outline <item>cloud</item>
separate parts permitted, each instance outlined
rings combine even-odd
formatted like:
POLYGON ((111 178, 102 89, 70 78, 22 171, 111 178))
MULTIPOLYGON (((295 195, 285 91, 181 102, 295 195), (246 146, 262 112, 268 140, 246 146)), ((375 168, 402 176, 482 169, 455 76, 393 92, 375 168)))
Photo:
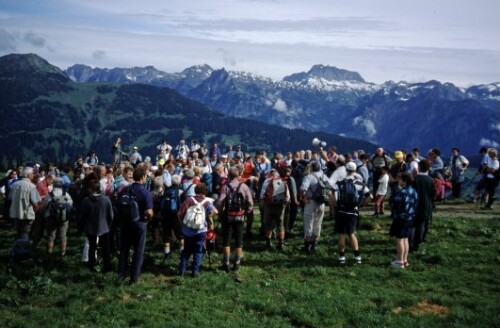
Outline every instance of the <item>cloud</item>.
POLYGON ((16 38, 10 33, 4 29, 0 29, 0 51, 16 51, 16 44, 17 46, 16 38))
POLYGON ((276 102, 273 107, 276 111, 282 112, 286 112, 288 108, 286 102, 279 98, 278 98, 276 102))
POLYGON ((372 120, 367 119, 363 119, 360 115, 353 120, 353 124, 357 126, 361 126, 365 129, 367 133, 370 137, 374 137, 375 136, 377 132, 375 126, 375 125, 372 120))
POLYGON ((46 42, 46 41, 43 37, 39 36, 32 32, 27 32, 24 36, 23 40, 31 45, 36 47, 38 48, 42 48, 45 46, 46 42))
POLYGON ((500 123, 496 124, 494 124, 492 125, 492 129, 496 130, 500 132, 500 123))
POLYGON ((231 66, 233 67, 237 65, 237 62, 235 57, 231 55, 229 51, 228 51, 223 48, 219 48, 215 51, 220 54, 221 58, 222 61, 224 65, 231 66))
POLYGON ((481 138, 480 142, 479 140, 479 145, 481 146, 497 148, 500 146, 500 144, 495 141, 489 139, 483 138, 481 138))
POLYGON ((107 58, 107 55, 105 51, 101 50, 97 50, 92 53, 92 57, 97 60, 101 60, 107 58))

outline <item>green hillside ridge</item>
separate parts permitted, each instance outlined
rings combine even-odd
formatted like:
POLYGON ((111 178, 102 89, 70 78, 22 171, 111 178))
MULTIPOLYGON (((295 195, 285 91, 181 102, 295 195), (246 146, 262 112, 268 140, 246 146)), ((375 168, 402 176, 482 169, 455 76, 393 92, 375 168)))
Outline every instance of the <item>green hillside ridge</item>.
POLYGON ((47 161, 66 162, 71 160, 78 154, 84 154, 91 149, 96 151, 101 160, 109 162, 111 145, 117 137, 121 137, 127 146, 139 146, 143 155, 156 155, 155 146, 164 138, 174 145, 181 139, 196 140, 210 144, 215 142, 221 144, 242 144, 243 150, 253 152, 257 150, 278 151, 291 151, 299 149, 311 148, 311 140, 315 137, 337 146, 344 151, 359 149, 373 150, 376 146, 367 142, 324 133, 312 133, 300 130, 282 128, 245 119, 233 118, 215 112, 206 106, 182 96, 172 89, 139 84, 125 85, 101 83, 77 84, 68 79, 61 70, 52 66, 40 57, 31 55, 11 55, 0 57, 0 127, 5 132, 0 138, 3 150, 0 156, 0 163, 6 163, 13 159, 27 161, 47 161))

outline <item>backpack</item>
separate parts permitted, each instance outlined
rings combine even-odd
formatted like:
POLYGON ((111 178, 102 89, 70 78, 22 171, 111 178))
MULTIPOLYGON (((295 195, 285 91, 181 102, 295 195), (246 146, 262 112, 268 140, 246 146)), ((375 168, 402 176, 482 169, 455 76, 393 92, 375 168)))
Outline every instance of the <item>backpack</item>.
POLYGON ((206 200, 202 202, 197 202, 195 198, 191 197, 194 203, 193 205, 188 208, 185 215, 183 220, 183 224, 189 228, 197 231, 201 231, 205 227, 206 223, 206 217, 204 204, 206 200))
POLYGON ((182 203, 188 198, 187 194, 187 190, 188 192, 194 185, 192 182, 186 189, 182 188, 183 192, 180 196, 180 202, 182 203))
POLYGON ((412 219, 415 213, 417 199, 409 194, 407 190, 401 189, 396 192, 392 198, 391 217, 395 220, 399 220, 408 221, 412 219))
POLYGON ((117 206, 121 217, 124 221, 133 222, 138 222, 140 219, 139 208, 137 198, 129 185, 124 191, 118 200, 117 206))
POLYGON ((286 181, 280 178, 270 178, 270 180, 265 193, 265 197, 264 201, 270 205, 284 205, 287 201, 287 185, 286 181))
POLYGON ((242 183, 239 184, 235 191, 230 184, 226 184, 229 190, 229 194, 227 195, 226 200, 225 208, 228 216, 233 216, 231 217, 239 216, 243 216, 245 213, 247 207, 247 203, 245 199, 243 194, 239 192, 242 183))
POLYGON ((345 179, 338 182, 337 181, 338 191, 339 192, 337 202, 339 209, 346 210, 353 210, 361 203, 362 199, 361 192, 357 191, 355 184, 353 179, 345 179))
POLYGON ((59 226, 63 224, 68 221, 69 217, 68 213, 69 211, 69 207, 68 200, 66 196, 66 192, 63 192, 62 196, 56 197, 53 192, 49 193, 50 200, 47 206, 46 212, 46 216, 50 221, 54 222, 59 226))
POLYGON ((31 253, 31 248, 30 243, 28 239, 17 239, 14 244, 13 248, 11 252, 11 257, 14 261, 18 261, 26 259, 30 257, 31 253))
POLYGON ((165 189, 162 196, 160 200, 160 210, 163 216, 174 215, 178 213, 180 203, 179 190, 175 187, 170 187, 165 189))
POLYGON ((320 204, 328 204, 330 200, 329 195, 329 193, 331 189, 329 182, 325 180, 324 181, 322 177, 318 177, 318 183, 313 186, 312 191, 312 199, 316 202, 320 204))
POLYGON ((213 187, 213 183, 212 174, 211 174, 207 172, 203 174, 201 178, 201 182, 205 184, 207 186, 209 193, 209 195, 211 195, 213 191, 212 192, 213 187))

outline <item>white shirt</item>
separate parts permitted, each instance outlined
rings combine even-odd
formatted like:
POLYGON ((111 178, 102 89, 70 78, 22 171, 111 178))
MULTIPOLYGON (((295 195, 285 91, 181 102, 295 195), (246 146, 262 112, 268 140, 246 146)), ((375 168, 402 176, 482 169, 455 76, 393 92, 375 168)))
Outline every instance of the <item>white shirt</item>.
POLYGON ((383 195, 385 196, 387 194, 388 190, 389 175, 387 174, 383 174, 379 180, 378 179, 379 184, 376 195, 383 195))
POLYGON ((341 166, 337 168, 330 177, 329 180, 330 185, 333 186, 339 181, 340 181, 346 178, 347 176, 347 172, 345 166, 341 166))
MULTIPOLYGON (((487 168, 492 168, 496 170, 498 170, 500 166, 497 158, 494 158, 488 157, 488 160, 486 164, 487 164, 487 168)), ((494 173, 488 173, 487 176, 487 178, 494 178, 494 173)))

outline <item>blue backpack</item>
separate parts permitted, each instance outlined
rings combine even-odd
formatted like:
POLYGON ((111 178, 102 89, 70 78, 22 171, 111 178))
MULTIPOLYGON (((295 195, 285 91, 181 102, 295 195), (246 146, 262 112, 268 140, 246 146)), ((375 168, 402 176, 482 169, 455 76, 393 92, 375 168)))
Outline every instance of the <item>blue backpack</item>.
POLYGON ((355 184, 353 179, 345 179, 337 182, 338 190, 339 193, 337 203, 340 210, 354 210, 361 203, 362 199, 362 194, 361 196, 362 191, 357 191, 355 184))
POLYGON ((211 195, 213 191, 212 192, 213 187, 212 185, 213 183, 212 174, 211 174, 207 172, 203 174, 201 178, 201 182, 205 184, 206 185, 209 192, 209 195, 211 195))
POLYGON ((179 209, 180 205, 179 189, 175 187, 169 187, 164 191, 160 201, 160 210, 163 217, 167 216, 176 215, 179 209))

